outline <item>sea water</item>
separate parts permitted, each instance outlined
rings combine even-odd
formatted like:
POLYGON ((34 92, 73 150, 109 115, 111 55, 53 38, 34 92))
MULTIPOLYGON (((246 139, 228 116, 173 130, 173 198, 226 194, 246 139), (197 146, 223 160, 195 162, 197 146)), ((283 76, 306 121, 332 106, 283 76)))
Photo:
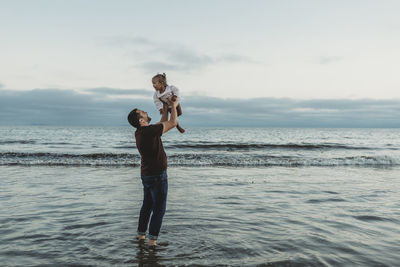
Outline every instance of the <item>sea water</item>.
POLYGON ((119 265, 164 266, 196 265, 213 266, 397 266, 400 261, 400 129, 301 129, 279 128, 188 128, 185 135, 173 130, 162 137, 168 158, 169 191, 167 207, 157 249, 151 249, 135 241, 137 223, 142 197, 142 186, 140 180, 140 158, 135 145, 133 127, 38 127, 0 127, 0 265, 5 266, 61 266, 66 265, 99 266, 119 265))

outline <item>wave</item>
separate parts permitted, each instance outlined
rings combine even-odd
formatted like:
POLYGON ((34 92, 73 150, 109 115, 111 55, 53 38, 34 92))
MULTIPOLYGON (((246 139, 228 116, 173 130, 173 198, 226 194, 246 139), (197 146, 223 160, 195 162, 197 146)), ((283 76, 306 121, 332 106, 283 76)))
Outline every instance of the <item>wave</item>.
POLYGON ((240 144, 236 143, 191 143, 193 144, 184 143, 170 145, 166 143, 166 147, 172 148, 185 149, 204 149, 229 150, 242 150, 265 149, 279 149, 302 150, 327 149, 339 149, 362 150, 366 150, 375 149, 377 148, 351 146, 331 143, 327 144, 318 144, 304 143, 300 144, 292 143, 283 144, 245 143, 240 144))
POLYGON ((0 153, 0 165, 17 165, 38 166, 42 165, 49 166, 140 166, 140 156, 133 154, 96 153, 86 154, 78 154, 56 153, 48 153, 44 152, 34 153, 12 152, 7 152, 3 153, 0 153))
MULTIPOLYGON (((383 147, 373 147, 341 144, 339 143, 286 143, 282 144, 260 143, 226 143, 204 142, 191 142, 171 143, 165 140, 164 147, 168 149, 200 151, 208 151, 212 150, 221 151, 244 151, 277 150, 295 150, 293 151, 303 150, 379 150, 383 149, 388 150, 400 150, 399 147, 387 144, 383 147)), ((85 144, 81 143, 59 142, 38 142, 34 140, 0 140, 0 145, 38 145, 51 147, 55 145, 60 146, 73 146, 85 148, 85 144)), ((127 144, 110 146, 110 148, 123 150, 136 149, 135 143, 131 144, 127 144)))
POLYGON ((65 142, 47 142, 45 143, 41 143, 41 145, 82 145, 80 144, 76 144, 65 142))
MULTIPOLYGON (((360 156, 336 158, 320 158, 288 156, 252 155, 241 154, 237 155, 225 154, 205 154, 182 153, 168 155, 168 165, 182 167, 210 167, 214 166, 229 167, 271 167, 275 166, 290 167, 299 167, 314 166, 327 167, 344 166, 367 167, 393 167, 400 166, 400 158, 385 156, 360 156)), ((123 166, 136 167, 140 166, 140 155, 136 154, 122 153, 67 154, 61 153, 28 153, 6 152, 0 154, 0 165, 39 166, 123 166)))
POLYGON ((0 145, 18 144, 35 144, 36 142, 37 141, 29 140, 1 140, 0 143, 0 145))

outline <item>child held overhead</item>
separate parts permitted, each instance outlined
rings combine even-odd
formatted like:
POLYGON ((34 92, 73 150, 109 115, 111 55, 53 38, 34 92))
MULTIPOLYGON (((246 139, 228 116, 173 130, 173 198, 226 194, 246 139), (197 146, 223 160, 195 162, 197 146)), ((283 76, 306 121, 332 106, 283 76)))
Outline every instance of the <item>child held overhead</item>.
MULTIPOLYGON (((155 92, 153 98, 156 107, 162 115, 163 105, 164 103, 168 105, 168 111, 170 112, 172 106, 168 99, 171 97, 173 101, 177 100, 179 104, 176 106, 177 114, 178 116, 182 115, 182 109, 179 102, 180 100, 180 95, 179 90, 177 87, 167 84, 166 74, 165 73, 161 74, 158 74, 153 77, 152 80, 153 87, 155 88, 155 92)), ((179 130, 179 132, 183 133, 186 131, 179 124, 175 127, 179 130)))

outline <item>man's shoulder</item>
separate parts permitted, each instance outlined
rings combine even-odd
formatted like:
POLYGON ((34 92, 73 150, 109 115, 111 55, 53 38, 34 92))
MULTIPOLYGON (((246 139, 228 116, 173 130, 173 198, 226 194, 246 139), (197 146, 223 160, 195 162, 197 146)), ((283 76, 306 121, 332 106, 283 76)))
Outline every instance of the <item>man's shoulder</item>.
POLYGON ((151 124, 147 126, 144 126, 139 129, 136 130, 135 135, 145 135, 153 133, 156 133, 161 130, 162 133, 163 125, 162 123, 157 123, 155 124, 151 124))

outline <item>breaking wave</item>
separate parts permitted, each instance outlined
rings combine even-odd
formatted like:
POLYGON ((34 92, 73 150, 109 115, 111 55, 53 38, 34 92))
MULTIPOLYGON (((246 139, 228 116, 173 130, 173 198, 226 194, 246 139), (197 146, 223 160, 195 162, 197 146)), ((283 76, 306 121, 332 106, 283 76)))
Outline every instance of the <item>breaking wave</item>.
POLYGON ((196 143, 192 144, 188 143, 181 143, 180 144, 166 145, 171 148, 186 149, 190 149, 194 150, 199 149, 205 149, 230 150, 242 150, 265 149, 279 149, 302 150, 327 149, 342 149, 361 150, 365 150, 374 149, 376 148, 362 147, 352 146, 348 146, 340 144, 313 144, 309 143, 299 144, 294 143, 280 144, 267 144, 263 143, 259 144, 255 143, 245 143, 241 144, 233 143, 196 143))
MULTIPOLYGON (((181 153, 168 155, 168 162, 169 166, 196 167, 218 166, 237 167, 264 167, 275 166, 294 167, 317 166, 325 167, 346 166, 371 167, 391 167, 400 166, 400 158, 385 156, 359 156, 345 157, 325 158, 293 156, 280 156, 260 155, 238 154, 233 155, 228 153, 221 154, 199 153, 181 153)), ((140 166, 140 155, 136 154, 122 153, 103 153, 81 154, 53 153, 35 153, 5 152, 0 154, 0 165, 43 166, 117 166, 136 167, 140 166)))

